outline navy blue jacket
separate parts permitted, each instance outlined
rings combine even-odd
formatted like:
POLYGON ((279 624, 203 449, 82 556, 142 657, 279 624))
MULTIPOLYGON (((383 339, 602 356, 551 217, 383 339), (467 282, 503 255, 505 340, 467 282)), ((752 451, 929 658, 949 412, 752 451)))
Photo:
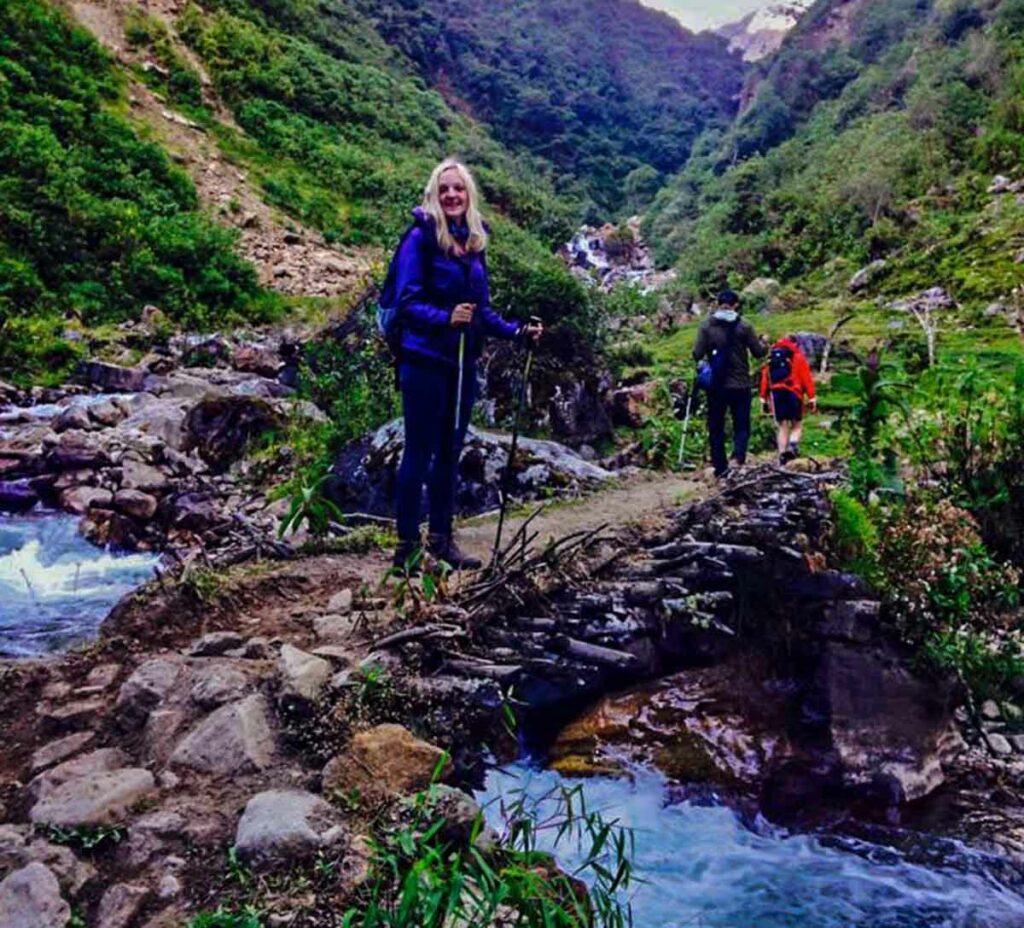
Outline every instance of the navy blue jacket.
POLYGON ((468 253, 463 256, 448 255, 438 247, 432 218, 417 207, 413 212, 414 223, 399 248, 396 267, 396 288, 402 332, 401 355, 403 361, 422 360, 457 367, 459 335, 463 330, 467 333, 465 362, 468 367, 480 356, 487 335, 511 340, 520 334, 522 325, 505 320, 491 307, 487 268, 483 253, 468 253), (450 323, 451 312, 459 303, 473 303, 477 305, 472 324, 466 329, 453 327, 450 323))

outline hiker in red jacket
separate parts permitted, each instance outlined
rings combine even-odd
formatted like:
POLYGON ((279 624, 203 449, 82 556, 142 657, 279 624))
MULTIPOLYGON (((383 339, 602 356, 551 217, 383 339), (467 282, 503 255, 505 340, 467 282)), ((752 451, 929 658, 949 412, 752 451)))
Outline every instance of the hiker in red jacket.
POLYGON ((809 363, 793 337, 783 337, 772 346, 767 363, 762 371, 760 393, 763 413, 768 414, 770 408, 778 425, 777 444, 780 464, 784 464, 799 456, 799 445, 803 429, 804 398, 806 397, 812 412, 816 412, 816 399, 815 386, 809 363))

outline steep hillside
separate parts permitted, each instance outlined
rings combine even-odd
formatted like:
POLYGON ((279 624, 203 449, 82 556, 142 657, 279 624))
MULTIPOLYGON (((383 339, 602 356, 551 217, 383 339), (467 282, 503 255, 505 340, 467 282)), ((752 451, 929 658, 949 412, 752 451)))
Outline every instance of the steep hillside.
POLYGON ((707 289, 728 281, 741 285, 759 275, 798 285, 804 293, 842 294, 858 267, 879 260, 866 291, 901 296, 935 286, 945 286, 957 301, 979 311, 994 301, 1007 300, 1024 279, 1022 223, 1024 208, 1012 176, 995 182, 995 175, 1018 173, 1024 137, 1019 91, 1024 65, 1024 3, 1014 0, 927 4, 921 0, 834 0, 815 4, 775 57, 766 62, 749 106, 726 136, 705 136, 686 170, 661 193, 647 221, 663 261, 676 261, 687 284, 707 289))
POLYGON ((372 19, 381 35, 415 61, 422 75, 454 104, 482 118, 505 144, 543 156, 558 166, 560 183, 586 192, 606 214, 634 210, 657 191, 662 175, 680 169, 702 129, 725 126, 734 113, 744 71, 739 56, 728 53, 725 40, 710 34, 693 35, 668 15, 650 9, 633 0, 573 0, 551 4, 540 0, 506 0, 485 4, 456 0, 351 0, 372 19))

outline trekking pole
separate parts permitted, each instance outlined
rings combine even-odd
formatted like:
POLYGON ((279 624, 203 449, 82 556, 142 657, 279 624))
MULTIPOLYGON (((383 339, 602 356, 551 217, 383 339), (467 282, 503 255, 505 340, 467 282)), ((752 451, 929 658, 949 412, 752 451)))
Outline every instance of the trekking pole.
MULTIPOLYGON (((528 348, 522 376, 520 381, 517 402, 514 417, 507 464, 502 477, 500 494, 499 517, 490 567, 491 572, 496 568, 499 560, 501 540, 508 503, 511 475, 517 448, 521 419, 528 384, 533 364, 535 346, 531 338, 528 348)), ((542 321, 536 317, 531 317, 531 325, 542 321)))
MULTIPOLYGON (((465 341, 466 339, 465 331, 463 328, 459 336, 457 390, 453 442, 456 446, 460 428, 464 377, 465 341)), ((458 461, 456 461, 454 466, 458 467, 458 461)))
POLYGON ((696 379, 695 377, 688 391, 686 410, 680 443, 677 469, 681 471, 684 469, 684 458, 686 442, 688 434, 688 430, 691 418, 694 396, 696 392, 696 379))

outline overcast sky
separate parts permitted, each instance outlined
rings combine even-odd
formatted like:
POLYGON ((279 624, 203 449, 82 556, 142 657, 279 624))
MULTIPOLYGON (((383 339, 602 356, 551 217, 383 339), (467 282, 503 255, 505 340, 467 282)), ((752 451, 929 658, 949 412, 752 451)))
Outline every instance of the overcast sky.
POLYGON ((765 0, 642 0, 643 4, 672 13, 687 27, 696 30, 723 25, 740 19, 747 13, 759 7, 767 5, 765 0))

